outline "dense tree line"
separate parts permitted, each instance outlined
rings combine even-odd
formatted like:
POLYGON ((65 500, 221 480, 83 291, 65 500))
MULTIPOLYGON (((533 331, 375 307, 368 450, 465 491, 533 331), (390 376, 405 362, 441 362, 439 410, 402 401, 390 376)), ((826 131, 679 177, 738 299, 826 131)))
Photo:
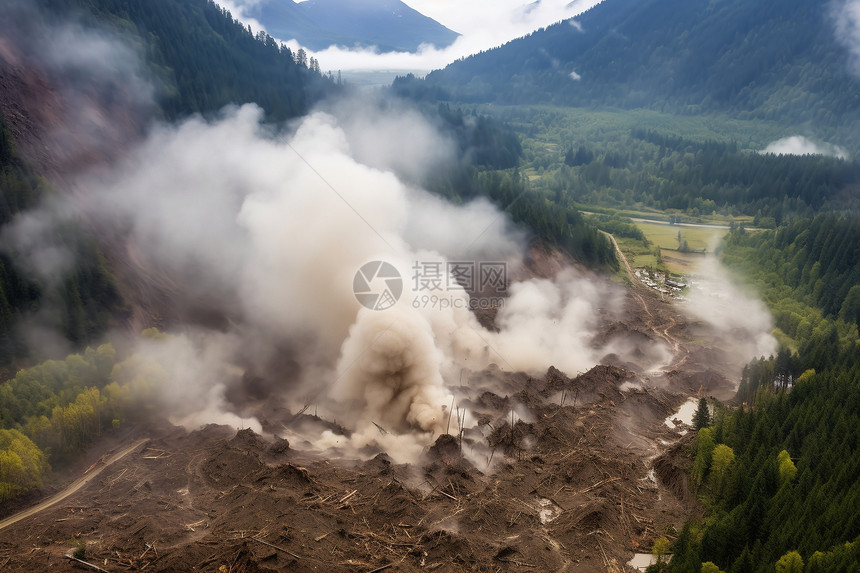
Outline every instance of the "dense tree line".
POLYGON ((576 209, 562 207, 548 200, 543 193, 532 189, 527 178, 521 176, 518 170, 484 170, 469 165, 439 173, 427 182, 429 189, 456 203, 468 201, 482 196, 488 198, 502 210, 508 213, 513 221, 527 227, 537 239, 561 249, 588 266, 616 269, 618 264, 614 248, 609 240, 576 209))
POLYGON ((726 247, 729 262, 748 271, 755 267, 755 275, 763 275, 772 287, 785 285, 791 288, 799 299, 822 310, 825 315, 840 318, 855 324, 860 323, 860 220, 852 213, 837 214, 825 213, 810 219, 802 219, 774 230, 758 233, 734 233, 729 236, 726 247))
POLYGON ((687 524, 675 543, 671 571, 698 573, 708 561, 727 572, 771 572, 783 556, 795 550, 806 565, 797 571, 853 571, 857 564, 860 515, 855 509, 860 506, 860 398, 860 363, 836 366, 819 373, 809 372, 800 377, 792 390, 776 393, 760 388, 751 407, 721 412, 712 426, 698 433, 692 474, 709 511, 704 522, 687 524))
POLYGON ((266 111, 267 119, 278 121, 305 114, 312 104, 336 88, 333 80, 308 67, 308 61, 299 62, 291 50, 264 32, 255 33, 233 17, 231 13, 211 0, 150 0, 143 2, 130 0, 37 0, 55 15, 73 14, 100 25, 108 23, 113 27, 132 34, 137 43, 145 45, 145 59, 155 83, 161 85, 158 95, 158 105, 167 119, 177 119, 192 113, 211 114, 230 104, 257 103, 266 111))
POLYGON ((7 130, 2 116, 0 116, 0 190, 0 226, 4 225, 10 221, 15 214, 35 204, 40 196, 43 183, 34 173, 25 166, 16 153, 15 142, 7 130))
POLYGON ((585 220, 596 227, 617 237, 622 237, 635 239, 641 241, 646 247, 650 244, 647 238, 641 229, 629 219, 615 214, 593 214, 585 217, 585 220))
POLYGON ((599 152, 581 144, 575 152, 570 147, 559 170, 543 175, 543 185, 557 198, 584 204, 597 204, 630 207, 639 206, 684 212, 694 217, 714 213, 755 216, 755 225, 772 227, 797 217, 810 217, 822 209, 858 207, 857 191, 860 187, 860 163, 819 155, 802 156, 765 154, 739 150, 736 144, 711 141, 697 142, 652 131, 635 129, 623 146, 599 152))
POLYGON ((494 171, 479 174, 475 182, 478 193, 486 196, 509 213, 514 221, 525 224, 541 239, 562 249, 578 260, 592 267, 617 268, 618 264, 614 248, 609 240, 599 232, 597 228, 587 222, 579 211, 573 208, 562 208, 548 201, 539 193, 530 190, 528 180, 520 176, 518 172, 504 173, 494 171))
MULTIPOLYGON (((157 388, 165 389, 166 374, 159 365, 135 353, 121 361, 112 345, 104 344, 95 349, 88 347, 81 354, 72 354, 61 360, 49 360, 27 369, 21 370, 10 380, 0 386, 0 502, 40 486, 51 465, 62 464, 76 456, 97 437, 128 422, 139 422, 156 412, 157 388)), ((143 337, 155 345, 166 336, 151 328, 143 333, 143 337)))
MULTIPOLYGON (((19 339, 12 334, 12 328, 20 315, 28 310, 39 298, 39 287, 23 275, 7 254, 0 252, 0 370, 15 360, 26 355, 26 349, 19 339)), ((41 183, 19 159, 15 151, 14 142, 6 130, 2 117, 0 117, 0 228, 9 222, 20 211, 35 204, 41 193, 41 183)))
POLYGON ((421 182, 425 187, 455 203, 460 203, 480 197, 486 197, 511 216, 511 220, 528 228, 535 238, 558 247, 588 266, 615 269, 618 264, 613 246, 592 221, 586 220, 575 207, 561 205, 548 199, 543 192, 532 187, 527 177, 521 176, 518 167, 523 151, 518 135, 506 124, 492 117, 444 103, 431 107, 413 94, 399 90, 395 81, 394 95, 416 100, 423 108, 430 121, 436 124, 442 133, 449 135, 457 146, 457 163, 431 172, 427 179, 421 182))
POLYGON ((509 128, 497 120, 485 115, 476 113, 473 109, 469 114, 458 108, 453 108, 447 104, 440 104, 437 109, 437 116, 441 122, 442 131, 451 135, 456 142, 460 161, 465 164, 494 169, 505 169, 517 167, 523 152, 518 136, 509 128))
POLYGON ((691 476, 708 511, 704 520, 687 523, 674 545, 670 569, 674 572, 842 572, 855 571, 860 560, 860 452, 860 344, 855 317, 845 315, 858 284, 857 221, 854 215, 824 214, 770 231, 751 234, 736 232, 727 237, 723 257, 729 265, 744 272, 762 291, 776 318, 782 345, 776 356, 756 359, 744 368, 738 394, 739 408, 720 408, 711 425, 697 432, 691 476))
POLYGON ((110 390, 105 391, 111 371, 115 365, 116 353, 110 345, 104 345, 95 350, 89 347, 83 355, 70 355, 64 360, 51 360, 29 369, 20 371, 15 377, 0 386, 0 480, 0 502, 42 484, 43 475, 49 470, 48 459, 60 460, 78 452, 113 421, 114 410, 109 403, 112 394, 110 390))
POLYGON ((856 214, 819 214, 813 219, 799 220, 775 230, 753 233, 736 232, 727 237, 722 252, 723 259, 729 267, 744 275, 761 292, 777 323, 774 333, 785 348, 790 348, 794 353, 787 357, 782 350, 775 360, 749 364, 741 383, 742 399, 748 399, 762 386, 768 386, 774 378, 788 374, 795 376, 811 368, 821 371, 850 356, 858 360, 858 315, 860 308, 860 255, 858 248, 860 228, 856 214))
MULTIPOLYGON (((69 257, 74 259, 74 265, 60 277, 57 284, 46 284, 29 276, 16 264, 14 254, 7 249, 0 253, 0 382, 11 374, 12 367, 26 361, 29 353, 25 340, 19 329, 22 319, 39 315, 43 326, 59 333, 76 347, 101 335, 110 325, 114 317, 123 312, 124 305, 107 262, 95 242, 85 239, 74 226, 54 229, 54 237, 68 252, 69 257), (48 313, 40 312, 50 308, 48 313)), ((18 157, 14 143, 6 131, 0 117, 0 228, 8 223, 21 211, 36 204, 48 191, 48 185, 34 174, 18 157)))

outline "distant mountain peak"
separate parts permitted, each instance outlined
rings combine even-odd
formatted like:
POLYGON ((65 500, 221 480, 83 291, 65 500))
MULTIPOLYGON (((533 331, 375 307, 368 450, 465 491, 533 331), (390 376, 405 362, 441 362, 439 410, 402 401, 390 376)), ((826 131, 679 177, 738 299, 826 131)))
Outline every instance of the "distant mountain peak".
POLYGON ((415 52, 423 44, 431 44, 440 48, 448 46, 460 35, 398 0, 309 0, 299 3, 288 0, 262 0, 247 10, 248 16, 255 18, 265 27, 268 33, 282 40, 294 39, 304 46, 314 50, 321 50, 334 45, 350 47, 376 47, 382 52, 399 51, 415 52))

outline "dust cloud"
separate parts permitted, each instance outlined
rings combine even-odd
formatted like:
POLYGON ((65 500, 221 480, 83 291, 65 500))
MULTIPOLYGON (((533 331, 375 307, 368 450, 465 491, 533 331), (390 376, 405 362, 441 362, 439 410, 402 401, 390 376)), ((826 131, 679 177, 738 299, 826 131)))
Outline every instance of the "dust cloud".
POLYGON ((504 370, 540 371, 553 363, 574 372, 595 364, 602 352, 590 346, 600 309, 615 304, 605 289, 570 269, 553 279, 531 279, 511 284, 498 313, 498 332, 484 328, 470 309, 475 300, 450 276, 443 276, 446 287, 433 304, 424 303, 413 277, 415 264, 445 266, 452 260, 501 264, 521 269, 528 235, 484 199, 456 207, 408 182, 422 177, 419 167, 452 160, 453 145, 417 114, 356 119, 349 112, 359 104, 345 105, 313 114, 280 131, 261 122, 262 110, 252 105, 227 109, 215 120, 192 118, 178 125, 158 125, 141 144, 113 167, 78 179, 75 192, 24 219, 13 231, 32 240, 29 256, 36 262, 57 255, 28 230, 78 217, 106 235, 121 229, 140 280, 220 317, 209 331, 201 324, 175 325, 178 337, 140 344, 139 351, 166 370, 175 421, 194 424, 209 420, 231 420, 258 427, 250 412, 225 398, 249 370, 260 374, 261 364, 277 364, 280 353, 290 355, 292 368, 261 372, 273 382, 270 391, 294 408, 311 398, 319 409, 353 430, 349 441, 357 449, 374 442, 401 441, 403 452, 412 452, 442 431, 451 394, 447 389, 465 370, 478 371, 494 363, 504 370), (397 267, 406 288, 398 303, 386 311, 363 308, 353 293, 354 274, 366 261, 385 260, 397 267), (432 145, 391 145, 416 138, 432 145), (374 424, 390 433, 387 439, 374 424))
POLYGON ((763 302, 741 286, 715 256, 710 255, 703 258, 698 265, 687 298, 687 303, 682 306, 685 312, 711 326, 719 337, 721 343, 727 346, 729 350, 728 356, 733 360, 738 371, 753 358, 775 355, 778 343, 771 333, 773 329, 773 318, 763 302))
MULTIPOLYGON (((419 187, 427 174, 458 161, 456 146, 420 113, 397 103, 361 100, 329 101, 324 108, 287 125, 266 125, 256 105, 226 108, 215 118, 192 117, 178 124, 151 124, 140 142, 109 163, 66 182, 64 192, 13 223, 6 233, 46 282, 71 265, 71 254, 57 247, 53 230, 81 224, 108 242, 115 258, 121 259, 126 282, 167 308, 196 309, 167 318, 171 337, 142 338, 135 344, 142 377, 151 373, 152 399, 174 422, 194 427, 211 421, 262 430, 258 410, 276 401, 295 411, 309 405, 340 427, 306 438, 319 448, 337 447, 356 454, 382 448, 397 460, 411 459, 448 428, 454 387, 466 376, 495 366, 502 371, 544 372, 551 363, 572 374, 592 367, 605 355, 642 352, 617 342, 601 346, 594 343, 601 320, 622 310, 623 288, 571 268, 544 279, 525 273, 529 233, 513 224, 508 215, 482 198, 455 206, 419 187), (397 269, 403 292, 382 311, 364 307, 354 293, 356 272, 371 261, 386 261, 397 269), (452 263, 480 270, 483 262, 505 271, 502 284, 466 291, 450 269, 452 263), (484 327, 473 310, 475 303, 495 299, 495 328, 484 327)), ((93 78, 107 75, 132 56, 125 54, 94 67, 93 78)), ((85 55, 101 53, 112 45, 99 39, 80 44, 85 55)), ((77 37, 78 27, 58 36, 58 47, 77 37)), ((373 289, 392 288, 388 281, 370 276, 373 289)), ((655 342, 653 354, 663 360, 666 348, 655 342)))

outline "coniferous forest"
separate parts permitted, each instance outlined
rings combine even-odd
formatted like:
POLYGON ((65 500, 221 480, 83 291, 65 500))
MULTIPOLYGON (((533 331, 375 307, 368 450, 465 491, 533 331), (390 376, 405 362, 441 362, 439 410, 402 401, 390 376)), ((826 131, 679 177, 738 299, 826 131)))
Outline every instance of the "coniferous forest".
POLYGON ((858 79, 850 72, 849 57, 833 35, 833 24, 840 4, 824 0, 798 1, 761 0, 753 2, 711 2, 704 0, 625 0, 599 4, 575 19, 577 26, 565 20, 492 50, 462 59, 428 75, 428 86, 440 99, 513 105, 542 104, 599 108, 646 108, 686 115, 730 110, 734 117, 776 119, 797 123, 814 122, 854 140, 851 130, 859 115, 856 98, 858 79))
POLYGON ((76 16, 87 22, 121 30, 140 45, 153 80, 159 85, 158 106, 166 119, 174 119, 194 113, 213 114, 228 104, 237 105, 253 102, 262 107, 271 121, 281 121, 306 113, 315 102, 335 88, 333 79, 309 68, 307 60, 302 64, 291 50, 264 32, 254 34, 250 28, 237 20, 226 10, 211 0, 155 0, 145 4, 128 0, 75 0, 71 2, 52 0, 39 0, 55 17, 76 16))

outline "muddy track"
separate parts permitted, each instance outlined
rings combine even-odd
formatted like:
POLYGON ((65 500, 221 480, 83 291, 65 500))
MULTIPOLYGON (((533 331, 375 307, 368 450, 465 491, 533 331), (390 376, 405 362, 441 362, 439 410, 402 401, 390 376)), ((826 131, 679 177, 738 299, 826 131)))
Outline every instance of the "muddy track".
POLYGON ((668 370, 676 369, 685 363, 690 353, 679 338, 669 332, 678 326, 678 320, 673 312, 653 312, 645 298, 639 291, 645 290, 647 297, 655 303, 653 292, 642 284, 636 276, 629 262, 612 234, 601 231, 612 243, 619 259, 624 265, 630 285, 633 290, 632 294, 638 300, 647 316, 646 325, 654 334, 663 339, 670 345, 675 357, 667 367, 668 370))
POLYGON ((143 438, 106 458, 98 461, 81 476, 62 491, 34 506, 11 516, 0 522, 0 530, 47 509, 73 495, 95 478, 106 468, 135 450, 140 446, 149 441, 149 438, 143 438))
POLYGON ((631 285, 637 285, 639 282, 634 273, 628 261, 616 241, 613 235, 604 231, 599 231, 609 238, 615 249, 617 255, 624 265, 631 285))

